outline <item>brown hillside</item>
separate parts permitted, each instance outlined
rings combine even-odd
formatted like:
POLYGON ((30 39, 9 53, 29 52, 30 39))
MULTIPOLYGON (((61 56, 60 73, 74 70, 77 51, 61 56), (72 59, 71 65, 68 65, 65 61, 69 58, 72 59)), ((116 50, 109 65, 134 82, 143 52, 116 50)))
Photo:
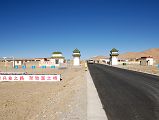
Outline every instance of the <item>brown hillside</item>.
POLYGON ((151 48, 153 49, 146 50, 142 52, 129 52, 122 54, 119 55, 119 58, 122 59, 128 59, 135 58, 146 57, 150 56, 154 58, 155 59, 159 59, 159 48, 151 48))
POLYGON ((89 59, 98 60, 108 58, 105 56, 96 56, 89 59))

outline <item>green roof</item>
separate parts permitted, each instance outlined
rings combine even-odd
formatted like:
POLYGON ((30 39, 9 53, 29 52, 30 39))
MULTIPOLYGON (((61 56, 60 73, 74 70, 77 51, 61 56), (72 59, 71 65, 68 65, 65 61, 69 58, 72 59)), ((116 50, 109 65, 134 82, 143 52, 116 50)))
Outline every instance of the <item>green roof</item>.
POLYGON ((62 52, 61 52, 56 51, 56 52, 51 53, 53 54, 62 54, 62 52))
POLYGON ((72 52, 75 53, 80 53, 80 52, 77 48, 72 52))
POLYGON ((118 50, 114 48, 109 52, 118 52, 118 50))

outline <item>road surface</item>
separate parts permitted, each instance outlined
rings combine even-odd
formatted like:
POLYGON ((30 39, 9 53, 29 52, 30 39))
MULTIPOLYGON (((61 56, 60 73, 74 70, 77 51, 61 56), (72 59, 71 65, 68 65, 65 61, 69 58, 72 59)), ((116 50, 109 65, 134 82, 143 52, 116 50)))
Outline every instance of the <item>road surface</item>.
POLYGON ((92 77, 102 103, 104 109, 107 115, 108 119, 109 120, 159 120, 159 77, 142 73, 127 70, 109 66, 98 64, 88 64, 89 70, 92 77))

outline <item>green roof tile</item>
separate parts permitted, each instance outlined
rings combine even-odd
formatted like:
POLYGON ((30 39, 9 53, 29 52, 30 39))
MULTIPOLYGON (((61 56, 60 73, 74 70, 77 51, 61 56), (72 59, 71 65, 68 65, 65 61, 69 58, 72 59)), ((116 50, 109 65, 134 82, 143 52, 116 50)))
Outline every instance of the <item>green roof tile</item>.
POLYGON ((80 53, 80 52, 77 48, 72 52, 75 53, 80 53))
POLYGON ((51 53, 53 54, 62 54, 62 52, 61 52, 56 51, 56 52, 51 53))
POLYGON ((114 48, 109 52, 118 52, 118 50, 114 48))

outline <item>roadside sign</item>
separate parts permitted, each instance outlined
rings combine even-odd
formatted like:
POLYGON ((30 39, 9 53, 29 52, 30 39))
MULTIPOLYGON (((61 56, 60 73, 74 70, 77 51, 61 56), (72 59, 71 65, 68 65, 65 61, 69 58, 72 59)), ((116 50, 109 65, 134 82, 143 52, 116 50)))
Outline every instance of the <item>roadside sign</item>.
POLYGON ((35 66, 31 66, 32 70, 33 69, 37 68, 35 66))
POLYGON ((17 65, 13 68, 18 69, 18 66, 17 65))
POLYGON ((51 66, 51 68, 55 68, 55 66, 51 66))
POLYGON ((0 82, 3 81, 40 81, 38 82, 43 81, 60 81, 61 77, 61 75, 57 74, 59 75, 0 75, 0 82))
POLYGON ((47 67, 45 66, 41 66, 41 68, 45 69, 47 67))
POLYGON ((42 69, 46 68, 46 66, 41 66, 42 69))
POLYGON ((24 69, 26 69, 26 66, 24 65, 21 67, 24 69))

